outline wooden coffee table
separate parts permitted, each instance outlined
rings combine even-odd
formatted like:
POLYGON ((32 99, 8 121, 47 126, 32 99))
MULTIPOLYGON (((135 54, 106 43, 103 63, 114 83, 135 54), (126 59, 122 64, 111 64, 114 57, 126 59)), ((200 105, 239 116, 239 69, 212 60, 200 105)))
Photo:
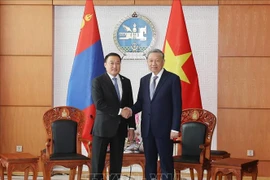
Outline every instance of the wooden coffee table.
POLYGON ((227 177, 227 178, 232 179, 232 175, 234 175, 236 176, 236 180, 242 180, 244 174, 245 175, 250 175, 252 176, 252 180, 256 180, 257 178, 258 170, 257 166, 258 162, 258 160, 247 159, 229 158, 224 158, 226 159, 217 160, 212 162, 211 168, 212 174, 212 180, 216 180, 217 175, 221 173, 228 176, 227 177))
POLYGON ((16 170, 20 171, 24 171, 24 180, 26 180, 28 179, 29 169, 31 168, 33 172, 33 180, 36 180, 37 178, 38 164, 38 160, 39 158, 28 153, 2 153, 4 154, 0 154, 0 163, 1 161, 0 170, 0 175, 1 179, 4 179, 4 171, 6 168, 8 180, 11 180, 12 178, 12 171, 16 170))

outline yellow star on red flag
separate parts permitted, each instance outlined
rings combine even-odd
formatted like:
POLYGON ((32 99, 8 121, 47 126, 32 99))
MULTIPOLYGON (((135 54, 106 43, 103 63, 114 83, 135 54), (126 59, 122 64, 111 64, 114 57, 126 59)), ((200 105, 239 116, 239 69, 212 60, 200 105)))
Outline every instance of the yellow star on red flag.
POLYGON ((183 81, 190 84, 190 82, 184 71, 182 67, 191 55, 191 52, 179 55, 175 55, 175 54, 172 50, 170 45, 169 44, 167 40, 166 42, 164 51, 165 55, 165 64, 164 65, 165 69, 178 75, 182 81, 183 81), (166 60, 167 58, 168 60, 167 62, 166 60))

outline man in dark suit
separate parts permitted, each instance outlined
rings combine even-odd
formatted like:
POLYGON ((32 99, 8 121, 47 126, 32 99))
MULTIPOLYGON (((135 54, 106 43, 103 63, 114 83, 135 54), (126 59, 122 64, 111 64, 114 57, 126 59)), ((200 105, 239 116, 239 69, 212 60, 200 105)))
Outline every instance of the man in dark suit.
POLYGON ((133 100, 131 84, 130 80, 119 74, 121 67, 121 57, 116 53, 109 53, 105 58, 104 65, 106 69, 106 73, 92 80, 92 96, 96 109, 96 116, 92 132, 93 136, 92 149, 92 163, 91 178, 89 179, 96 180, 103 179, 102 172, 103 172, 107 149, 108 145, 110 145, 110 180, 114 179, 115 180, 120 179, 125 139, 127 135, 129 140, 133 140, 134 136, 135 122, 134 116, 129 117, 128 119, 122 118, 127 116, 128 111, 121 108, 127 106, 129 107, 133 105, 133 100))
POLYGON ((164 55, 162 51, 158 49, 154 49, 148 53, 147 58, 148 69, 152 72, 141 78, 137 101, 130 110, 135 114, 142 111, 141 122, 141 130, 146 161, 146 165, 145 169, 146 175, 146 179, 149 180, 156 179, 157 171, 157 164, 158 156, 159 154, 162 174, 162 179, 168 179, 172 180, 174 171, 173 162, 173 139, 179 136, 180 125, 182 109, 181 86, 179 76, 176 75, 163 69, 164 63, 164 55))

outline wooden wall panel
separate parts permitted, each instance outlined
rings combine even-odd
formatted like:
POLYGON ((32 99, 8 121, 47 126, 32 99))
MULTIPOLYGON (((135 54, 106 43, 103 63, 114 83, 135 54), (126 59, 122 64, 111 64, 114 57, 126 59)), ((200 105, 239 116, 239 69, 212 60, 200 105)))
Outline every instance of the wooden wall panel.
POLYGON ((270 95, 269 97, 270 82, 267 76, 270 66, 270 43, 268 40, 270 37, 270 1, 260 0, 219 0, 219 50, 218 54, 219 58, 218 65, 218 112, 217 135, 217 148, 226 150, 230 152, 232 157, 245 158, 250 158, 259 159, 259 176, 270 176, 269 167, 270 169, 270 157, 269 153, 270 147, 270 136, 268 128, 270 124, 269 118, 270 108, 270 95), (255 157, 249 157, 246 156, 248 148, 255 151, 255 157))
POLYGON ((258 164, 258 169, 259 173, 258 171, 259 175, 258 180, 262 178, 260 177, 266 177, 268 178, 264 180, 269 180, 270 172, 269 173, 270 165, 270 160, 260 160, 258 164))
POLYGON ((220 5, 219 8, 219 56, 270 56, 270 40, 270 5, 229 5, 231 6, 224 5, 220 5))
POLYGON ((222 4, 270 4, 270 1, 268 0, 219 0, 219 4, 221 5, 222 4))
POLYGON ((9 105, 42 106, 51 106, 53 97, 52 90, 53 89, 52 84, 53 78, 52 65, 52 57, 20 56, 0 56, 0 80, 1 84, 0 89, 0 105, 9 105))
POLYGON ((230 152, 232 157, 243 158, 247 158, 247 150, 254 150, 254 157, 251 158, 262 160, 270 160, 270 135, 268 127, 270 127, 270 123, 269 118, 270 110, 258 109, 218 109, 218 118, 217 131, 219 135, 217 138, 217 144, 219 149, 228 150, 226 151, 230 152))
MULTIPOLYGON (((269 0, 182 0, 183 5, 213 5, 218 4, 222 5, 227 4, 270 4, 269 0)), ((85 0, 39 0, 35 1, 31 0, 0 0, 0 4, 29 4, 27 5, 36 4, 45 4, 64 5, 83 5, 85 4, 85 0)), ((125 5, 138 4, 136 5, 142 4, 140 5, 147 3, 145 4, 166 5, 170 5, 172 1, 173 0, 93 0, 95 5, 125 5)))
POLYGON ((0 152, 16 152, 16 145, 23 145, 23 152, 27 152, 32 153, 36 155, 40 155, 40 149, 44 149, 46 140, 46 132, 43 123, 43 114, 51 107, 1 107, 0 112, 0 126, 3 127, 0 132, 1 140, 0 152))
POLYGON ((268 57, 263 58, 255 57, 225 57, 219 58, 218 73, 218 107, 221 108, 270 108, 270 95, 269 97, 270 81, 267 75, 270 68, 270 58, 268 57))
MULTIPOLYGON (((0 134, 1 139, 0 152, 3 153, 12 153, 16 152, 16 145, 23 145, 23 152, 27 152, 32 154, 36 156, 40 156, 40 151, 45 148, 46 136, 46 132, 43 123, 43 114, 52 107, 0 107, 0 120, 1 118, 0 125, 1 129, 0 134)), ((42 171, 42 166, 40 161, 39 164, 39 171, 42 171)))
POLYGON ((52 39, 53 25, 52 20, 53 14, 53 10, 52 6, 43 5, 0 5, 0 13, 1 25, 0 32, 1 36, 0 43, 0 54, 3 55, 52 55, 52 47, 53 37, 52 39))
POLYGON ((40 4, 45 5, 52 4, 52 0, 1 0, 0 3, 0 4, 9 5, 7 4, 11 5, 12 3, 12 5, 16 4, 21 5, 42 5, 40 4))

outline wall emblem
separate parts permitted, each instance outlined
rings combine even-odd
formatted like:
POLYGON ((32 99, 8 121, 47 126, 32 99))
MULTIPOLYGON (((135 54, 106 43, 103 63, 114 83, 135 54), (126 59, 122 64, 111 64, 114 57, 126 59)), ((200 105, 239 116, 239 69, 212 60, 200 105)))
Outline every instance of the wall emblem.
POLYGON ((146 53, 150 50, 154 43, 155 42, 156 34, 154 27, 150 20, 144 16, 140 15, 139 15, 135 12, 130 16, 129 16, 121 21, 116 27, 114 33, 114 41, 117 47, 124 55, 125 56, 129 56, 144 57, 146 53))

